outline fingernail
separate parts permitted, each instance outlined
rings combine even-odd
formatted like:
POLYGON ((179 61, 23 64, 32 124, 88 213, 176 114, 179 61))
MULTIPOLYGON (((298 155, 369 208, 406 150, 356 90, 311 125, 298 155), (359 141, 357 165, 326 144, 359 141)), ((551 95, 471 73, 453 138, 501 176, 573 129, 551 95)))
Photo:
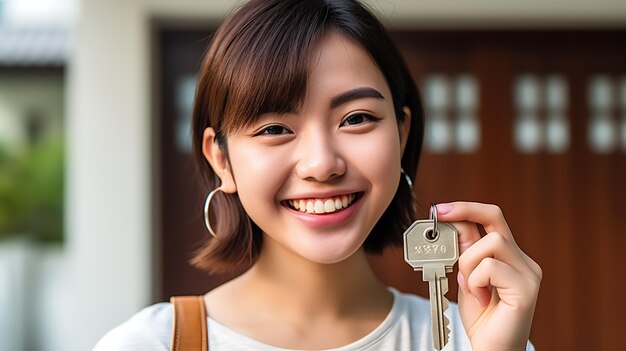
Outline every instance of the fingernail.
POLYGON ((449 213, 452 209, 452 205, 450 204, 444 203, 446 204, 438 204, 436 205, 437 211, 438 214, 441 215, 449 213))

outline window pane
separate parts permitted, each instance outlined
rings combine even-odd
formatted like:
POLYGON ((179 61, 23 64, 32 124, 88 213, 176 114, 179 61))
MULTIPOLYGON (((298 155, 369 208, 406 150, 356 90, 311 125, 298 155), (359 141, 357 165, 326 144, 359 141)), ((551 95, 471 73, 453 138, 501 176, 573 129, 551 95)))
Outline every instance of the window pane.
POLYGON ((532 111, 538 108, 540 103, 540 88, 539 83, 536 77, 532 75, 526 74, 519 77, 515 83, 515 93, 516 105, 519 110, 532 111))
POLYGON ((608 115, 596 115, 590 120, 589 139, 591 147, 595 152, 602 153, 608 153, 614 148, 615 140, 615 127, 608 115))
POLYGON ((532 114, 524 114, 517 119, 514 132, 516 145, 517 149, 521 152, 526 153, 530 153, 538 151, 540 149, 542 140, 542 128, 536 115, 532 114))
POLYGON ((594 110, 598 111, 599 110, 606 111, 610 109, 614 105, 613 96, 613 88, 610 80, 608 76, 602 75, 597 75, 592 77, 589 83, 588 91, 589 99, 589 105, 592 111, 594 110))
POLYGON ((566 151, 569 145, 569 124, 567 119, 560 115, 552 115, 547 119, 546 126, 546 147, 548 151, 555 153, 561 153, 566 151))
POLYGON ((478 86, 476 81, 474 77, 470 75, 462 75, 457 79, 456 86, 456 106, 458 110, 473 111, 477 109, 478 105, 478 86))
POLYGON ((621 136, 622 150, 626 152, 626 109, 624 109, 625 111, 623 111, 623 115, 621 123, 621 136))
POLYGON ((562 76, 556 75, 551 75, 546 79, 545 90, 545 99, 546 107, 549 111, 558 112, 563 112, 566 110, 568 102, 568 89, 566 80, 562 76))
POLYGON ((457 148, 460 152, 469 153, 476 151, 480 144, 480 127, 477 119, 473 114, 459 115, 456 128, 456 138, 457 148))
POLYGON ((426 99, 425 101, 427 109, 432 110, 442 111, 448 109, 450 104, 450 90, 448 80, 444 76, 440 75, 432 75, 425 80, 425 93, 426 99))
POLYGON ((442 115, 432 115, 427 124, 426 133, 426 142, 430 151, 437 153, 439 153, 447 151, 451 145, 452 139, 452 132, 450 124, 442 115))

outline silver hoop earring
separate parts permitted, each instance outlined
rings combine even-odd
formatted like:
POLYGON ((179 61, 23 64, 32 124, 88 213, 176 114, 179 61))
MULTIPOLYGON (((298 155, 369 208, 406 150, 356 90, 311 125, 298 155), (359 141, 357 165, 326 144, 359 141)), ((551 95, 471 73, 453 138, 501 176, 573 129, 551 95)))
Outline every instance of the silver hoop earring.
POLYGON ((217 192, 222 190, 219 188, 215 189, 209 193, 205 201, 204 208, 204 217, 205 225, 208 230, 213 237, 217 239, 217 236, 211 226, 209 216, 209 211, 210 203, 213 197, 217 192))
POLYGON ((410 178, 406 172, 405 172, 403 168, 401 168, 401 173, 404 177, 407 183, 411 189, 413 188, 413 184, 410 178))

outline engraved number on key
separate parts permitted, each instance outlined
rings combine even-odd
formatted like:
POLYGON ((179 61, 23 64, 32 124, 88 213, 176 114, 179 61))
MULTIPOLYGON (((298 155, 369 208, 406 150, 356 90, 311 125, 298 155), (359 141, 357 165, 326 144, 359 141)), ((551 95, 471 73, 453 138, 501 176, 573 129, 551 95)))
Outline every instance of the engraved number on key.
POLYGON ((423 220, 414 222, 404 233, 404 253, 405 261, 411 265, 415 270, 421 270, 423 274, 423 281, 428 281, 431 313, 433 344, 436 349, 440 350, 447 344, 449 336, 449 320, 444 314, 448 307, 448 301, 445 296, 448 290, 448 282, 446 274, 452 272, 452 268, 458 259, 458 237, 457 232, 453 226, 444 222, 438 222, 434 220, 423 220))

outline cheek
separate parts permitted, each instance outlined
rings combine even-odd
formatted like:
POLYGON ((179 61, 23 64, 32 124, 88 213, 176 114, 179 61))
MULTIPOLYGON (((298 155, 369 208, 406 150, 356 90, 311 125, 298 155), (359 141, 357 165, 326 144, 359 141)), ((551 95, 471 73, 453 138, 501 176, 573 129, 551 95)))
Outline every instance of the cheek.
POLYGON ((284 155, 274 152, 269 152, 262 148, 250 146, 244 144, 236 147, 229 151, 230 160, 235 181, 241 202, 248 213, 258 211, 258 204, 273 198, 284 182, 286 173, 288 173, 288 162, 284 155))
MULTIPOLYGON (((393 129, 387 128, 374 138, 370 138, 358 141, 351 142, 348 146, 353 150, 351 154, 351 161, 361 172, 369 177, 378 184, 384 184, 384 188, 394 187, 396 182, 399 178, 400 170, 401 153, 398 134, 393 129)), ((395 193, 395 189, 386 189, 395 193)))

